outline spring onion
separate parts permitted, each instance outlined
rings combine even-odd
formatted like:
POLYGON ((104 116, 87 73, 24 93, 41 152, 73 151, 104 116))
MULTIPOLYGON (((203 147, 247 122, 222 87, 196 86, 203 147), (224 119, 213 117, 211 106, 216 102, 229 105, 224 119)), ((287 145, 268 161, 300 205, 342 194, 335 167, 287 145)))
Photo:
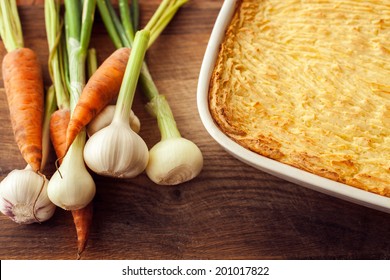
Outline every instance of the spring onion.
MULTIPOLYGON (((83 156, 83 151, 86 140, 86 132, 84 128, 77 136, 64 157, 61 165, 53 175, 48 185, 48 194, 51 201, 58 206, 67 210, 75 210, 83 208, 91 202, 95 194, 96 190, 95 184, 92 177, 85 167, 83 156)), ((85 84, 86 76, 86 60, 88 47, 94 18, 94 14, 96 2, 92 0, 77 1, 71 0, 65 0, 65 24, 69 72, 70 111, 72 112, 79 98, 85 84)))
MULTIPOLYGON (((144 61, 140 75, 140 82, 144 94, 149 100, 148 108, 150 113, 157 118, 158 125, 162 139, 154 146, 149 150, 149 161, 146 169, 146 173, 151 180, 156 183, 162 185, 174 185, 182 183, 192 179, 200 173, 203 167, 203 157, 199 148, 191 141, 181 136, 176 124, 173 114, 165 97, 160 94, 150 74, 146 63, 144 61)), ((127 1, 123 0, 119 0, 119 5, 121 21, 118 20, 109 1, 102 0, 98 0, 98 6, 107 30, 115 46, 118 48, 125 46, 130 47, 134 39, 132 35, 134 31, 134 18, 131 17, 132 13, 128 11, 127 1)), ((145 28, 151 29, 153 35, 151 41, 155 40, 172 18, 177 11, 187 1, 168 0, 164 0, 161 4, 153 17, 145 28)), ((139 12, 132 10, 133 14, 137 14, 139 12)))
MULTIPOLYGON (((110 125, 95 133, 88 140, 85 146, 84 153, 84 159, 89 168, 98 174, 115 177, 126 178, 132 178, 138 175, 144 171, 149 161, 149 153, 148 148, 143 139, 130 128, 129 121, 131 109, 136 87, 140 73, 143 68, 144 57, 147 49, 153 42, 172 18, 172 13, 178 9, 177 5, 172 6, 173 2, 164 0, 154 14, 145 28, 137 32, 134 38, 128 38, 127 44, 132 43, 132 49, 126 69, 116 105, 114 117, 110 125)), ((103 20, 106 21, 110 18, 117 21, 116 17, 112 17, 112 5, 107 1, 98 1, 98 7, 102 9, 103 20)), ((120 5, 121 9, 128 7, 122 2, 120 5)), ((112 32, 116 32, 116 27, 112 25, 112 32)), ((127 38, 123 33, 121 33, 122 39, 127 38)), ((126 15, 130 15, 129 11, 126 9, 126 15)))

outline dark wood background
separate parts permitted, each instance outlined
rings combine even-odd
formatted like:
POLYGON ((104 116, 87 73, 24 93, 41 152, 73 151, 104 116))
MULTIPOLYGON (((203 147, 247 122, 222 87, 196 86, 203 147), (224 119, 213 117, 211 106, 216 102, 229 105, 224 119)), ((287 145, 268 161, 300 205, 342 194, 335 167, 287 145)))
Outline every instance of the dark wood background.
MULTIPOLYGON (((228 154, 208 135, 199 118, 196 103, 197 80, 203 55, 215 20, 223 0, 193 0, 183 7, 146 56, 151 72, 160 91, 167 96, 183 136, 195 142, 204 153, 204 169, 196 179, 182 185, 170 187, 154 185, 144 174, 132 180, 118 180, 96 176, 97 192, 94 202, 94 219, 88 245, 81 259, 390 259, 390 215, 327 196, 282 180, 245 165, 228 154)), ((58 208, 53 218, 43 224, 17 225, 4 215, 0 215, 0 259, 76 259, 76 234, 70 213, 58 208)), ((37 50, 43 66, 46 84, 50 84, 46 63, 48 56, 44 25, 43 0, 18 1, 26 46, 37 50)), ((4 178, 11 170, 24 168, 24 163, 13 140, 4 91, 0 91, 0 179, 4 178)), ((160 139, 155 120, 144 111, 144 100, 138 91, 133 108, 142 121, 141 134, 150 147, 160 139)), ((100 61, 107 57, 114 49, 97 14, 91 45, 96 47, 100 61)), ((158 0, 141 0, 142 24, 146 22, 158 5, 158 0)), ((46 171, 49 176, 54 172, 54 154, 46 171)), ((4 57, 5 49, 1 43, 0 57, 4 57)))

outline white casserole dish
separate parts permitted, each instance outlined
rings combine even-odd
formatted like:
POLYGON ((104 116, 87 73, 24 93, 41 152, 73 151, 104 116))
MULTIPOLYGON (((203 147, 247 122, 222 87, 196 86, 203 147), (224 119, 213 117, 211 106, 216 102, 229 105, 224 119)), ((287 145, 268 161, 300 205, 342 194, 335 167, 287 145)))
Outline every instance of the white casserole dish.
POLYGON ((208 98, 209 84, 221 43, 224 39, 225 31, 230 22, 238 0, 225 0, 220 11, 212 31, 203 60, 199 76, 197 91, 197 105, 201 120, 209 134, 229 153, 241 161, 258 169, 296 184, 351 202, 371 208, 385 212, 390 213, 390 198, 385 197, 327 179, 296 168, 265 157, 251 151, 241 146, 232 140, 225 134, 221 131, 214 121, 209 110, 208 98))

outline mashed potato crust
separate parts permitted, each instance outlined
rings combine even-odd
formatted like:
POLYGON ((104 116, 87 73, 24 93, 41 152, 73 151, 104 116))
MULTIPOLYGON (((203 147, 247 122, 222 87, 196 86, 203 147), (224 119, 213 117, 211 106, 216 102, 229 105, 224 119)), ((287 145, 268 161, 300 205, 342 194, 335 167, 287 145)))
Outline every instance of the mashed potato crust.
POLYGON ((232 20, 226 32, 212 77, 209 93, 209 106, 214 120, 225 133, 239 144, 259 154, 327 178, 385 196, 390 197, 390 1, 355 1, 323 0, 319 1, 269 0, 242 0, 238 4, 232 20))

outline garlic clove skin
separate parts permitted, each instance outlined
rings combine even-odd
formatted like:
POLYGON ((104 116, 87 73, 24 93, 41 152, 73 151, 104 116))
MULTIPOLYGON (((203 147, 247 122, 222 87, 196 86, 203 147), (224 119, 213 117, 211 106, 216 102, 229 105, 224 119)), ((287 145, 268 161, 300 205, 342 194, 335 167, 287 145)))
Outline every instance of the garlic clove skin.
POLYGON ((108 126, 93 134, 88 140, 84 148, 84 159, 88 167, 96 173, 100 175, 121 178, 133 178, 143 172, 148 162, 149 156, 147 145, 139 135, 132 130, 128 124, 114 121, 108 126))
POLYGON ((22 224, 30 224, 36 222, 43 222, 51 218, 55 211, 56 207, 49 199, 47 194, 48 180, 30 169, 25 169, 23 170, 13 170, 6 176, 0 184, 0 211, 17 223, 22 224))
POLYGON ((140 132, 141 124, 139 119, 131 109, 130 116, 130 126, 133 131, 138 134, 140 132))
POLYGON ((197 176, 201 171, 203 167, 203 157, 199 148, 191 141, 181 137, 176 138, 168 138, 157 143, 149 152, 149 161, 145 171, 148 177, 157 184, 162 185, 176 185, 190 180, 197 176))
MULTIPOLYGON (((116 105, 107 105, 87 126, 87 133, 89 137, 90 137, 95 133, 103 128, 109 126, 112 121, 114 116, 115 110, 116 105)), ((131 109, 129 122, 131 128, 134 132, 139 133, 141 125, 139 118, 135 115, 133 111, 131 109)))
POLYGON ((77 210, 85 207, 91 202, 96 192, 96 187, 93 178, 87 170, 84 163, 82 151, 82 146, 72 145, 63 159, 62 163, 57 171, 53 175, 50 180, 48 186, 48 195, 50 200, 56 205, 66 210, 77 210))

